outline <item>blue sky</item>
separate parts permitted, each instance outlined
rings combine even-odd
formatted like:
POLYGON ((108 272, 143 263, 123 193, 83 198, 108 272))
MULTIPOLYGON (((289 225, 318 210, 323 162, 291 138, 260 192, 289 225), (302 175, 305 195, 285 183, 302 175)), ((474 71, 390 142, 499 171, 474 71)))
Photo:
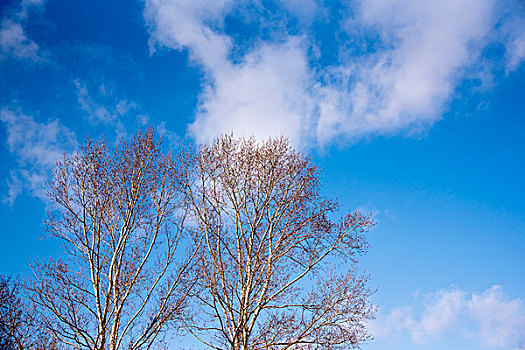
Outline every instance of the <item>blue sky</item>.
POLYGON ((284 134, 322 168, 326 194, 337 197, 343 205, 374 213, 379 224, 369 236, 372 248, 361 264, 372 276, 371 286, 379 288, 373 299, 380 309, 377 319, 370 326, 376 338, 363 349, 525 349, 525 186, 522 179, 525 172, 525 6, 518 0, 408 0, 328 1, 303 0, 261 1, 198 0, 104 1, 25 0, 0 3, 0 86, 0 274, 27 274, 27 260, 58 253, 53 241, 41 240, 46 207, 45 188, 57 156, 73 150, 88 135, 114 140, 147 125, 153 125, 171 148, 183 142, 204 142, 224 132, 264 137, 284 134))

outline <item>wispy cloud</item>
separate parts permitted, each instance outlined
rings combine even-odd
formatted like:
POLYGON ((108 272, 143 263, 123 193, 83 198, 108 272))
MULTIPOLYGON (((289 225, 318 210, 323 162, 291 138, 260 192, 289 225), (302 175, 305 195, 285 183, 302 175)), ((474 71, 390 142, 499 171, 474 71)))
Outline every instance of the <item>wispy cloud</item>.
MULTIPOLYGON (((81 109, 86 113, 86 117, 90 125, 96 127, 109 127, 109 131, 114 131, 116 139, 129 136, 128 128, 132 127, 148 127, 151 122, 147 113, 143 112, 141 106, 135 102, 127 99, 118 97, 116 93, 107 85, 103 83, 88 83, 77 78, 73 82, 76 88, 77 102, 81 109)), ((155 127, 160 136, 172 147, 178 147, 181 141, 179 136, 173 131, 168 129, 165 122, 160 122, 155 127)))
POLYGON ((308 90, 311 80, 308 64, 299 40, 289 39, 285 43, 274 45, 263 45, 246 56, 241 64, 230 65, 214 72, 213 81, 209 82, 201 96, 201 102, 194 121, 189 127, 190 134, 199 141, 204 141, 224 131, 233 131, 237 133, 253 134, 261 138, 284 133, 297 145, 311 126, 313 106, 308 90))
POLYGON ((516 348, 525 349, 525 302, 521 299, 509 299, 503 294, 501 286, 496 285, 478 295, 473 294, 466 306, 468 315, 478 323, 479 327, 474 333, 468 332, 464 334, 469 337, 479 340, 483 346, 488 347, 516 348))
POLYGON ((416 298, 413 304, 394 309, 387 314, 381 314, 371 325, 371 330, 377 339, 388 338, 405 331, 410 335, 413 342, 420 345, 442 338, 445 334, 464 338, 486 348, 511 349, 522 349, 525 345, 525 302, 521 299, 511 299, 504 294, 501 286, 495 285, 479 294, 470 293, 457 289, 447 289, 428 294, 421 299, 416 298))
POLYGON ((195 120, 189 127, 189 133, 196 139, 201 142, 227 131, 232 131, 264 137, 284 133, 297 143, 303 137, 302 129, 308 130, 312 106, 307 90, 311 85, 310 71, 301 38, 291 37, 280 43, 262 43, 243 55, 241 62, 234 63, 230 56, 234 40, 222 31, 224 17, 235 6, 229 1, 175 1, 169 2, 153 0, 146 3, 145 16, 150 25, 151 35, 150 43, 152 47, 167 47, 177 49, 188 48, 192 60, 204 67, 207 75, 195 120))
POLYGON ((9 19, 4 19, 1 24, 0 33, 0 45, 2 54, 0 57, 4 58, 8 57, 25 58, 35 60, 39 60, 38 51, 38 45, 34 42, 26 37, 21 23, 13 21, 9 19))
MULTIPOLYGON (((38 121, 31 115, 24 114, 21 108, 1 107, 0 112, 0 123, 6 130, 6 145, 14 160, 15 165, 9 173, 9 178, 5 180, 7 184, 7 193, 2 195, 2 202, 12 205, 20 194, 27 194, 47 202, 47 184, 51 179, 57 161, 63 154, 74 152, 78 145, 77 134, 63 124, 57 119, 52 119, 45 121, 38 121)), ((110 130, 114 137, 108 136, 107 140, 117 140, 121 137, 129 137, 126 127, 135 124, 141 127, 149 127, 148 115, 136 113, 140 107, 132 102, 122 99, 117 99, 101 85, 96 96, 105 95, 109 101, 100 101, 89 94, 86 86, 81 81, 76 81, 78 102, 83 110, 87 112, 89 120, 95 129, 95 135, 101 133, 105 130, 110 130), (133 115, 136 120, 124 120, 133 115)), ((174 132, 167 128, 165 122, 155 125, 159 135, 172 149, 178 147, 181 142, 180 137, 174 132)))
POLYGON ((49 180, 58 158, 65 152, 71 152, 77 143, 75 134, 57 120, 53 120, 41 123, 35 120, 32 116, 23 114, 20 110, 1 108, 0 113, 0 121, 5 125, 7 137, 7 146, 16 160, 17 168, 12 170, 8 182, 8 194, 2 199, 11 205, 18 195, 24 192, 46 200, 45 185, 49 180))
POLYGON ((367 55, 362 62, 353 63, 351 55, 343 65, 347 70, 342 72, 340 68, 335 72, 344 76, 338 80, 344 80, 348 70, 353 80, 349 86, 338 84, 325 87, 328 104, 321 112, 318 133, 320 141, 324 142, 339 136, 351 138, 376 133, 388 133, 421 128, 439 119, 447 101, 451 98, 466 69, 470 69, 476 64, 488 34, 493 26, 493 0, 429 1, 372 0, 362 2, 358 8, 358 15, 348 20, 345 26, 348 33, 371 32, 379 34, 380 43, 376 51, 367 55))
POLYGON ((509 1, 503 1, 501 5, 502 6, 501 25, 499 34, 502 38, 503 43, 505 47, 506 65, 506 69, 507 73, 514 71, 520 66, 521 62, 525 61, 525 6, 522 2, 521 6, 512 6, 512 2, 509 6, 509 1))
MULTIPOLYGON (((243 45, 225 24, 225 18, 232 13, 249 13, 251 8, 242 2, 220 1, 148 0, 144 14, 150 29, 150 44, 153 52, 158 48, 187 49, 192 61, 202 66, 206 75, 195 120, 189 127, 190 134, 201 142, 229 130, 264 136, 284 133, 300 144, 347 144, 369 135, 419 132, 439 120, 462 80, 484 70, 483 51, 490 44, 501 43, 505 46, 508 71, 518 68, 524 59, 522 38, 520 34, 521 18, 504 15, 496 6, 494 0, 407 1, 387 0, 357 1, 340 10, 344 15, 331 20, 331 33, 317 32, 312 23, 325 21, 333 10, 310 1, 304 8, 293 1, 277 3, 285 14, 277 16, 259 6, 252 17, 245 15, 246 21, 259 23, 263 28, 258 33, 266 33, 269 27, 272 35, 255 34, 248 45, 243 45), (323 49, 323 37, 329 37, 338 45, 323 49), (323 58, 336 55, 332 63, 326 63, 323 58), (505 35, 500 29, 506 27, 505 35), (361 49, 356 51, 356 42, 361 49)), ((508 7, 518 7, 517 2, 509 1, 508 7)))
POLYGON ((209 70, 221 69, 227 62, 227 57, 232 46, 232 41, 230 37, 220 31, 215 31, 211 27, 222 27, 224 17, 232 5, 233 1, 227 0, 210 1, 206 0, 186 1, 171 1, 154 0, 146 2, 145 16, 151 28, 150 50, 154 51, 157 46, 164 46, 178 49, 189 48, 193 59, 204 65, 209 70))
POLYGON ((33 8, 43 6, 43 0, 23 0, 20 4, 9 11, 7 11, 7 15, 1 19, 0 26, 0 59, 12 58, 21 59, 28 59, 34 61, 38 61, 42 60, 38 45, 26 35, 24 27, 27 21, 29 11, 33 8))
MULTIPOLYGON (((82 110, 87 113, 87 118, 91 125, 108 125, 114 128, 117 138, 123 136, 127 135, 124 119, 133 113, 139 111, 139 106, 135 102, 117 98, 114 96, 112 91, 103 84, 101 84, 94 88, 89 89, 86 83, 78 79, 73 81, 76 88, 78 103, 82 110)), ((137 115, 136 118, 143 119, 145 115, 137 115)))

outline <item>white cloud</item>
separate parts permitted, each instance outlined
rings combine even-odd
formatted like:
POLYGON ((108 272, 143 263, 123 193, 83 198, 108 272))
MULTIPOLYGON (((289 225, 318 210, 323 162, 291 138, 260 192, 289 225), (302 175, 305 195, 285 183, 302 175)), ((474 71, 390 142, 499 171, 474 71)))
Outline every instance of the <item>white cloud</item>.
POLYGON ((279 1, 286 10, 295 15, 298 19, 301 25, 305 26, 309 26, 313 21, 315 17, 319 10, 319 7, 315 0, 281 0, 279 1))
POLYGON ((10 152, 16 157, 18 168, 11 171, 8 181, 8 193, 3 200, 11 204, 21 192, 26 192, 45 200, 45 184, 49 179, 58 159, 65 151, 70 151, 77 144, 75 134, 57 120, 53 120, 46 123, 38 123, 32 116, 26 115, 19 111, 14 111, 3 107, 0 111, 0 121, 5 125, 7 137, 6 142, 10 152))
POLYGON ((312 86, 311 75, 301 38, 290 37, 282 43, 262 43, 244 56, 241 62, 235 63, 229 58, 233 40, 221 31, 222 21, 231 5, 228 1, 163 1, 153 0, 146 3, 145 16, 151 28, 151 46, 164 46, 175 49, 188 48, 192 59, 204 67, 207 76, 200 99, 200 104, 195 120, 189 127, 189 133, 198 141, 205 141, 222 133, 232 131, 245 134, 253 134, 258 137, 285 134, 295 143, 300 143, 311 127, 312 102, 308 89, 312 86))
POLYGON ((507 0, 502 2, 502 6, 504 6, 501 17, 502 19, 501 24, 500 35, 503 39, 502 40, 505 47, 506 61, 506 67, 507 73, 514 71, 520 66, 521 62, 525 61, 525 5, 517 6, 513 6, 511 1, 507 0))
POLYGON ((146 4, 144 15, 150 26, 151 31, 150 46, 152 50, 159 45, 178 49, 190 48, 191 57, 212 71, 222 67, 227 61, 227 56, 231 47, 231 38, 213 29, 213 27, 222 27, 223 18, 232 0, 193 0, 189 1, 181 0, 170 1, 162 0, 148 0, 146 4))
POLYGON ((388 134, 408 129, 412 130, 432 123, 439 119, 447 101, 452 97, 455 88, 463 75, 464 71, 477 63, 486 38, 492 27, 493 0, 466 0, 428 1, 373 0, 360 2, 358 16, 346 22, 346 28, 351 34, 364 30, 378 33, 381 40, 380 48, 357 63, 350 58, 343 65, 347 70, 337 69, 334 74, 343 76, 338 81, 352 78, 352 85, 336 84, 324 88, 318 133, 319 140, 323 143, 340 136, 350 139, 376 133, 388 134))
POLYGON ((9 15, 3 18, 0 23, 0 59, 12 58, 23 59, 27 59, 35 61, 40 61, 42 58, 40 54, 38 45, 25 34, 24 26, 27 20, 29 10, 33 7, 38 7, 43 6, 43 1, 37 0, 23 0, 16 11, 12 11, 9 15))
POLYGON ((277 45, 263 45, 246 56, 243 62, 215 72, 212 82, 207 84, 201 98, 201 104, 194 123, 190 125, 189 129, 192 136, 200 142, 226 131, 233 131, 238 134, 251 134, 261 138, 282 134, 287 135, 293 143, 298 144, 304 135, 305 129, 310 128, 312 108, 308 87, 311 83, 309 68, 299 40, 291 39, 284 43, 277 45))
POLYGON ((388 337, 395 333, 410 329, 415 322, 412 317, 412 308, 407 306, 399 308, 393 310, 386 316, 380 313, 378 318, 371 322, 368 328, 373 336, 376 338, 383 338, 388 337))
POLYGON ((465 293, 458 290, 444 290, 432 295, 431 301, 426 303, 421 319, 410 326, 410 330, 414 341, 418 343, 423 343, 437 334, 441 333, 448 329, 457 319, 458 314, 462 309, 464 302, 465 293))
POLYGON ((189 127, 189 133, 197 140, 202 142, 228 131, 263 137, 274 135, 285 134, 295 143, 299 143, 311 126, 312 105, 308 90, 312 83, 311 74, 300 38, 291 37, 281 43, 261 44, 245 55, 241 63, 234 63, 228 58, 232 47, 232 39, 220 31, 223 19, 230 5, 228 1, 161 1, 153 0, 146 3, 145 16, 150 24, 152 45, 165 46, 176 49, 189 48, 191 57, 205 68, 208 74, 200 99, 200 104, 195 120, 189 127))
POLYGON ((522 349, 525 345, 525 305, 522 299, 510 299, 503 294, 500 286, 495 285, 479 294, 466 292, 456 289, 447 289, 426 295, 423 299, 423 304, 416 298, 413 304, 394 309, 385 315, 379 315, 378 319, 372 322, 370 326, 372 333, 377 339, 390 337, 402 332, 406 332, 410 335, 413 342, 420 345, 431 341, 435 341, 445 335, 460 337, 474 342, 485 348, 509 349, 522 349))
POLYGON ((473 295, 471 300, 468 301, 467 306, 469 315, 476 320, 479 325, 479 329, 471 336, 480 340, 485 347, 493 347, 510 348, 511 346, 524 348, 525 344, 525 305, 523 299, 509 299, 503 294, 501 286, 496 285, 478 295, 473 295))
POLYGON ((511 38, 507 44, 508 69, 508 70, 512 71, 517 69, 521 62, 525 60, 525 25, 521 25, 521 35, 517 35, 511 38))
POLYGON ((0 37, 1 57, 5 58, 7 57, 26 58, 34 60, 38 60, 38 47, 36 43, 28 39, 24 33, 21 23, 17 23, 7 19, 4 19, 1 24, 0 33, 0 37))
MULTIPOLYGON (((271 26, 266 25, 274 17, 259 19, 260 23, 276 32, 268 38, 256 37, 245 48, 225 31, 224 18, 244 6, 243 2, 197 0, 148 0, 143 13, 150 28, 150 44, 152 48, 168 48, 188 51, 192 61, 202 66, 206 75, 195 120, 189 127, 189 132, 195 139, 202 141, 231 130, 261 137, 285 133, 297 144, 317 144, 348 143, 369 135, 418 132, 440 119, 455 91, 465 77, 486 75, 482 54, 484 47, 495 41, 506 41, 509 69, 517 69, 523 60, 523 41, 516 26, 509 26, 505 38, 496 33, 496 24, 511 21, 495 9, 495 0, 449 0, 436 2, 431 0, 371 0, 352 3, 342 26, 352 41, 352 36, 369 35, 375 40, 374 49, 367 49, 357 54, 348 51, 351 44, 339 42, 336 63, 328 66, 318 63, 323 54, 317 41, 322 40, 311 26, 317 14, 324 18, 329 10, 310 0, 302 7, 295 1, 277 2, 300 23, 292 34, 278 20, 271 26)), ((263 16, 264 10, 258 9, 257 16, 263 16)), ((341 30, 335 24, 331 30, 341 30)))

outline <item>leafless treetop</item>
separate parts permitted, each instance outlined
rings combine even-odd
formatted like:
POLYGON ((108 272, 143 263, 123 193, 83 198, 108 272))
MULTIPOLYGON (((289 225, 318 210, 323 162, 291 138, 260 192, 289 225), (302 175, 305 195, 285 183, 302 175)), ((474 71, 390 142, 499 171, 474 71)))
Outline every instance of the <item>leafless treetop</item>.
POLYGON ((157 343, 168 326, 177 322, 183 310, 185 298, 192 284, 185 272, 192 257, 191 253, 186 255, 177 248, 183 233, 184 215, 181 193, 182 162, 172 156, 163 152, 160 142, 151 130, 136 133, 131 141, 122 140, 114 149, 102 142, 87 140, 76 155, 66 156, 58 163, 49 197, 57 204, 46 224, 48 232, 62 241, 66 258, 46 263, 34 263, 35 280, 29 286, 31 297, 40 315, 39 326, 52 337, 68 348, 87 349, 145 349, 157 343))
POLYGON ((187 328, 205 344, 216 349, 246 350, 267 349, 330 349, 354 347, 369 338, 364 326, 365 321, 373 316, 373 308, 368 301, 371 291, 366 287, 367 277, 359 274, 355 266, 357 256, 368 248, 363 234, 374 225, 372 219, 357 212, 350 212, 337 221, 333 220, 339 204, 320 195, 320 173, 310 159, 293 150, 285 138, 271 139, 264 142, 227 135, 200 149, 191 170, 185 173, 184 181, 187 199, 195 225, 194 234, 195 242, 205 237, 197 259, 199 284, 195 294, 200 312, 187 324, 187 328))

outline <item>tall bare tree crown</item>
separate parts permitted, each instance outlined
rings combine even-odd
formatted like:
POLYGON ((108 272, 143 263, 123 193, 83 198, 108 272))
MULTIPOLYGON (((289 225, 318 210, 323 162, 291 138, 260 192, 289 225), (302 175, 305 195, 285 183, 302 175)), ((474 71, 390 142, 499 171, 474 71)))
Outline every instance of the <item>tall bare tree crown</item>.
POLYGON ((337 222, 332 219, 339 206, 335 201, 321 196, 320 173, 310 159, 292 149, 284 137, 259 142, 252 138, 236 138, 232 135, 226 135, 209 144, 201 147, 184 179, 187 204, 194 223, 194 240, 205 242, 199 246, 196 273, 198 282, 193 296, 199 313, 186 323, 187 329, 205 344, 215 349, 247 350, 266 349, 330 349, 354 347, 370 338, 365 329, 365 322, 372 317, 374 309, 367 299, 372 293, 367 287, 367 277, 358 273, 356 257, 368 248, 363 236, 374 224, 372 219, 357 212, 350 212, 337 222))
POLYGON ((76 154, 64 157, 58 163, 49 195, 56 205, 46 224, 48 233, 62 241, 66 258, 32 265, 36 277, 28 286, 33 303, 40 314, 38 326, 66 348, 87 349, 146 349, 158 343, 167 327, 180 317, 191 282, 185 272, 193 256, 176 253, 183 233, 183 200, 180 181, 183 168, 180 162, 171 155, 163 152, 160 141, 151 129, 144 132, 139 132, 129 141, 122 140, 114 149, 104 143, 88 139, 76 154))
POLYGON ((182 329, 192 334, 207 347, 227 350, 342 349, 355 347, 370 338, 365 326, 375 311, 369 300, 372 291, 367 287, 368 278, 357 269, 358 257, 369 248, 363 235, 375 224, 370 217, 351 211, 336 220, 340 204, 323 196, 319 170, 309 158, 295 151, 284 137, 262 141, 225 135, 193 152, 184 149, 177 157, 164 152, 160 141, 151 129, 137 134, 129 141, 123 140, 115 147, 88 139, 76 154, 63 157, 58 163, 49 195, 55 205, 46 223, 47 231, 62 242, 65 258, 33 264, 34 278, 26 285, 36 316, 31 320, 56 348, 106 350, 159 348, 168 329, 182 329))

